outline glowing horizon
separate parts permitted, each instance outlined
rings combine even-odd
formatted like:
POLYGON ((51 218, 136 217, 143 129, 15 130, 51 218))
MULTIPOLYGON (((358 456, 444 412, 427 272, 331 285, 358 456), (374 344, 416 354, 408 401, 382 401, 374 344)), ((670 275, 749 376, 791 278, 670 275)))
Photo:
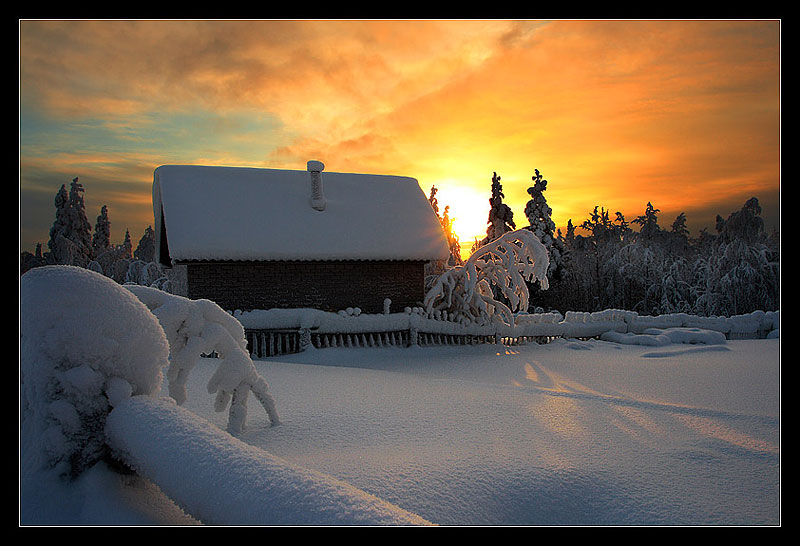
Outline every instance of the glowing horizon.
POLYGON ((523 213, 535 168, 549 181, 545 196, 562 231, 570 218, 577 227, 597 205, 634 219, 652 201, 663 228, 685 211, 692 234, 739 209, 749 197, 759 197, 767 229, 780 228, 780 21, 499 21, 25 21, 20 22, 20 247, 31 252, 37 241, 45 246, 54 217, 53 199, 58 188, 78 176, 86 189, 87 215, 92 225, 102 205, 108 205, 114 243, 121 241, 127 227, 136 241, 153 221, 150 199, 153 169, 162 164, 209 164, 304 169, 307 160, 320 159, 330 171, 402 175, 417 178, 424 193, 437 186, 440 211, 448 204, 462 247, 485 235, 492 172, 497 172, 518 226, 528 225, 523 213))

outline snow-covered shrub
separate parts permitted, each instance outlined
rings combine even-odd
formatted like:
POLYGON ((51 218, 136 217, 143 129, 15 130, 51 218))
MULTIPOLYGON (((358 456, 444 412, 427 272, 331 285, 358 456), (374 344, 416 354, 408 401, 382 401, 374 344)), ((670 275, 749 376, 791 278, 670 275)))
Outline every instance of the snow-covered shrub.
POLYGON ((456 322, 489 323, 496 319, 508 325, 514 325, 513 310, 527 310, 529 294, 527 282, 538 280, 543 290, 549 286, 546 275, 549 264, 547 249, 532 232, 524 229, 509 232, 477 249, 463 265, 455 267, 441 274, 424 298, 425 310, 430 316, 437 311, 446 311, 456 322), (494 289, 507 301, 508 305, 495 297, 494 289))
POLYGON ((186 383, 190 373, 202 355, 218 354, 219 366, 209 381, 208 392, 216 395, 215 410, 222 413, 230 404, 228 431, 232 433, 240 432, 245 425, 248 395, 252 392, 265 409, 273 425, 280 423, 274 402, 268 391, 268 384, 257 371, 249 355, 243 327, 239 321, 210 300, 192 300, 145 286, 125 285, 127 289, 134 293, 159 320, 168 340, 170 349, 170 362, 167 375, 170 396, 180 405, 186 400, 186 383))
POLYGON ((140 259, 131 261, 125 274, 125 284, 136 284, 136 285, 160 287, 155 285, 167 280, 158 263, 154 262, 145 262, 140 259))
POLYGON ((59 473, 76 475, 103 457, 106 450, 103 433, 106 417, 113 406, 131 395, 150 395, 159 392, 163 379, 162 370, 168 365, 169 347, 158 320, 135 296, 109 278, 88 269, 64 265, 55 265, 31 269, 20 279, 20 374, 21 454, 26 458, 23 467, 33 470, 43 467, 55 467, 59 473))

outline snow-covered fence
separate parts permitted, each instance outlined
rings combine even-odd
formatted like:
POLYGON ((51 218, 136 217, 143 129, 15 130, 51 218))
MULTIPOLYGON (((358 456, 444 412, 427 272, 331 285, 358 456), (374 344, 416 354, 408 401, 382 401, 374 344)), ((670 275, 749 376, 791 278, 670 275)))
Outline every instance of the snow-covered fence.
POLYGON ((530 342, 545 343, 558 338, 580 339, 599 338, 608 332, 640 334, 655 328, 697 328, 722 333, 728 339, 765 338, 779 334, 779 312, 756 312, 734 317, 703 317, 685 314, 674 314, 655 316, 639 316, 636 312, 614 309, 597 312, 568 312, 563 316, 557 312, 516 315, 513 326, 498 321, 482 325, 460 323, 430 316, 420 309, 391 314, 355 315, 329 313, 312 309, 274 309, 263 311, 237 312, 233 315, 244 325, 249 350, 254 359, 299 352, 310 348, 319 349, 341 347, 398 347, 444 345, 469 345, 493 343, 511 346, 530 342))
POLYGON ((302 351, 301 342, 302 332, 299 330, 253 330, 245 329, 245 335, 248 351, 253 357, 262 358, 284 354, 298 353, 302 351))

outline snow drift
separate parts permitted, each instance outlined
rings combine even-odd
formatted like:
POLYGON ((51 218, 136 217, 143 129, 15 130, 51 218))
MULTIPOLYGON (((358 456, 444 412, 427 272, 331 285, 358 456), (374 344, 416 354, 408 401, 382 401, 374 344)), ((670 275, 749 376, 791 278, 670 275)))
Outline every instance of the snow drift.
POLYGON ((104 456, 102 432, 107 414, 120 401, 133 395, 149 395, 159 392, 163 378, 162 371, 168 364, 169 348, 159 321, 134 295, 112 280, 87 269, 71 266, 48 266, 33 269, 22 276, 20 283, 20 376, 21 454, 25 459, 22 470, 53 467, 60 473, 75 475, 104 456))
POLYGON ((168 399, 134 397, 115 409, 109 417, 106 432, 120 459, 131 462, 137 473, 153 481, 182 508, 207 525, 255 525, 269 523, 275 525, 424 525, 430 524, 419 517, 330 476, 292 464, 263 450, 240 441, 168 399))

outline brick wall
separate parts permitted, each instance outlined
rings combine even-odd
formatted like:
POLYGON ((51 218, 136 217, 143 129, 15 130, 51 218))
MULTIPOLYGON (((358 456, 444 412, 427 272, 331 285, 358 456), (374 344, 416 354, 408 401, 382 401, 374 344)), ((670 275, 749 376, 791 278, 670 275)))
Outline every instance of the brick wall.
POLYGON ((383 311, 383 300, 388 297, 392 300, 391 312, 400 312, 404 307, 419 305, 424 297, 424 262, 398 261, 294 261, 290 262, 199 262, 187 264, 187 296, 193 299, 210 299, 226 310, 240 309, 244 311, 256 309, 311 307, 328 311, 337 311, 350 307, 359 307, 364 313, 379 313, 383 311))

